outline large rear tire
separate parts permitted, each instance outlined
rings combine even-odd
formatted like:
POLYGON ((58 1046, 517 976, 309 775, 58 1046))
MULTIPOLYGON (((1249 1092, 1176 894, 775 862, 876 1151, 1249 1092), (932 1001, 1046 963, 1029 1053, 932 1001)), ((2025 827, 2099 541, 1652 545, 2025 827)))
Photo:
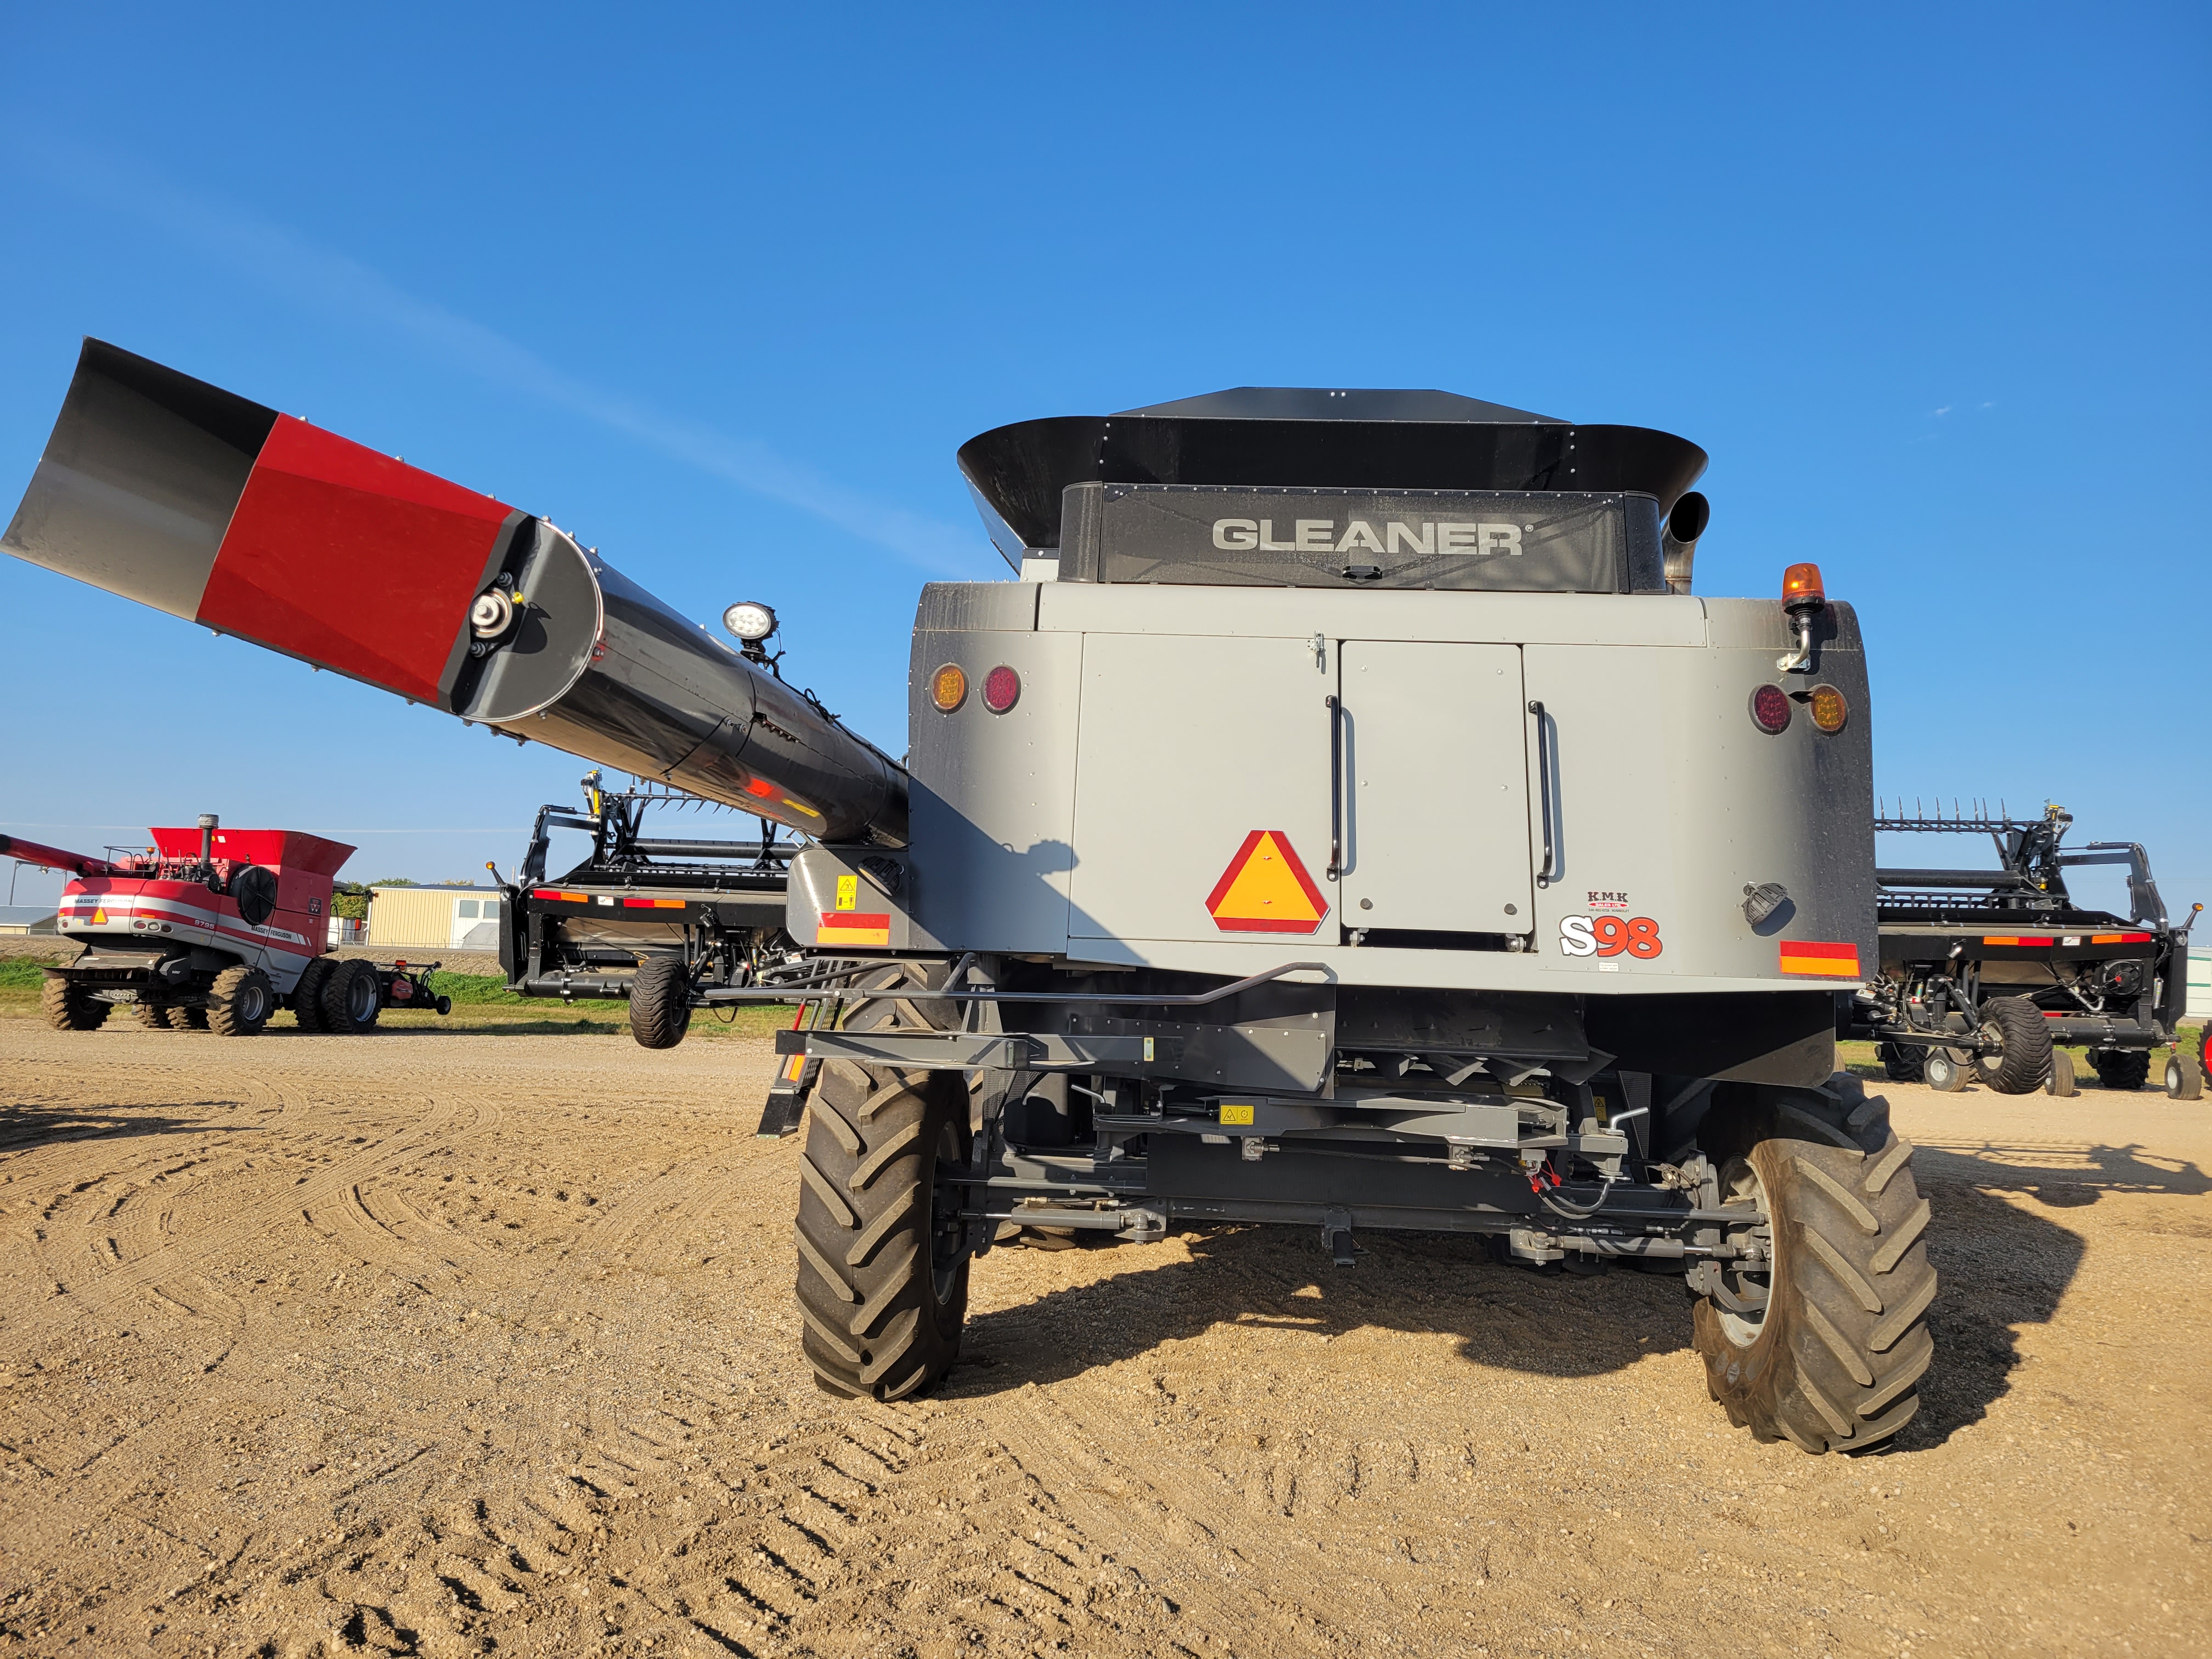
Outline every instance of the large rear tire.
POLYGON ((99 1028, 106 1019, 112 1005, 96 999, 70 985, 67 980, 51 974, 45 976, 41 988, 41 1015, 52 1028, 61 1030, 88 1030, 99 1028))
POLYGON ((319 955, 308 961, 292 994, 292 1006, 298 1028, 304 1032, 319 1035, 327 1030, 320 1005, 321 994, 331 975, 340 964, 334 957, 319 955))
POLYGON ((258 1036, 276 1008, 275 993, 268 977, 260 968, 237 963, 217 975, 209 995, 209 1023, 214 1032, 225 1036, 258 1036))
POLYGON ((1976 1054, 1973 1067, 1979 1080, 1998 1092, 2025 1095, 2039 1089, 2051 1073, 2052 1048, 2049 1026, 2040 1009, 2021 997, 1997 997, 1984 1002, 1980 1035, 1996 1042, 1996 1052, 1976 1054))
MULTIPOLYGON (((802 1346, 821 1388, 833 1395, 893 1400, 922 1393, 943 1378, 957 1358, 965 1316, 969 1267, 957 1181, 968 1160, 971 1141, 968 1093, 957 1072, 911 1072, 833 1060, 824 1066, 810 1103, 797 1217, 798 1299, 804 1322, 802 1346)), ((929 983, 918 965, 883 969, 868 987, 892 994, 858 1007, 845 1029, 935 1029, 950 1016, 946 1005, 917 1002, 910 994, 929 983)))
POLYGON ((2107 1089, 2130 1091, 2141 1090, 2150 1074, 2150 1054, 2144 1049, 2105 1049, 2092 1052, 2090 1058, 2102 1086, 2107 1089))
POLYGON ((132 1005, 133 1017, 139 1024, 146 1029, 167 1030, 173 1028, 173 1012, 168 1008, 142 1001, 132 1005))
POLYGON ((689 970, 682 956, 666 953, 647 956, 635 971, 629 1000, 629 1019, 635 1041, 648 1049, 665 1049, 678 1045, 687 1033, 691 1012, 689 1001, 690 985, 689 970))
POLYGON ((323 986, 319 1001, 324 1030, 334 1035, 360 1035, 374 1030, 381 1012, 380 975, 374 964, 357 958, 336 964, 323 986))
MULTIPOLYGON (((1760 1218, 1770 1254, 1766 1270, 1731 1273, 1731 1291, 1753 1310, 1735 1312, 1708 1295, 1693 1310, 1693 1341, 1705 1364, 1710 1390, 1734 1422, 1763 1441, 1785 1437, 1808 1452, 1860 1449, 1893 1437, 1917 1411, 1917 1385, 1935 1352, 1925 1316, 1938 1286, 1923 1242, 1931 1208, 1918 1194, 1909 1164, 1912 1147, 1891 1131, 1886 1099, 1866 1094, 1856 1079, 1840 1073, 1819 1090, 1741 1085, 1732 1100, 1717 1104, 1700 1132, 1700 1144, 1721 1172, 1722 1200, 1760 1218)), ((1749 1219, 1730 1237, 1758 1236, 1749 1219)))

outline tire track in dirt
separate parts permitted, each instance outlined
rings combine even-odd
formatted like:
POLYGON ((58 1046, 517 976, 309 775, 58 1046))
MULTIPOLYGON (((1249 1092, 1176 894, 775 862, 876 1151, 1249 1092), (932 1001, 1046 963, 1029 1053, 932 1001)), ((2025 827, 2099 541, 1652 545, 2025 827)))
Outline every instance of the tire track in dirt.
POLYGON ((0 1334, 20 1353, 26 1353, 74 1321, 100 1312, 173 1274, 191 1272, 283 1220, 337 1199, 354 1184, 383 1169, 422 1153, 444 1139, 469 1108, 447 1097, 430 1101, 422 1118, 392 1135, 308 1175, 299 1176, 289 1188, 244 1205, 229 1216, 203 1231, 162 1245, 152 1254, 89 1277, 77 1275, 27 1312, 19 1311, 27 1297, 0 1295, 0 1334))
MULTIPOLYGON (((1181 1616, 1194 1616, 1211 1636, 1250 1653, 1318 1651, 1328 1641, 1285 1619, 1249 1610, 1263 1581, 1270 1598, 1297 1600, 1309 1620, 1325 1631, 1332 1621, 1327 1604, 1297 1592, 1315 1571, 1312 1555, 1284 1550, 1199 1497, 1212 1476, 1175 1464, 1175 1480, 1159 1461, 1162 1436, 1146 1441, 1146 1475, 1092 1448, 1088 1426, 1056 1398, 1032 1384, 991 1401, 987 1420, 1018 1462, 1068 1519, 1072 1528, 1174 1601, 1181 1616), (1255 1583, 1249 1595, 1227 1582, 1250 1571, 1255 1583)), ((1127 1431, 1126 1413, 1103 1405, 1097 1413, 1118 1435, 1127 1431)))

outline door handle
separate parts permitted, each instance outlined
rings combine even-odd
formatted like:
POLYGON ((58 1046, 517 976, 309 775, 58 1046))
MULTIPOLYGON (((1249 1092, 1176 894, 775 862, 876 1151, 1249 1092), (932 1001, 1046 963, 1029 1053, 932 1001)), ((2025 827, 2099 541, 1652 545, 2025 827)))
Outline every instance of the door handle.
POLYGON ((1552 767, 1544 703, 1532 699, 1527 705, 1528 712, 1535 718, 1538 758, 1537 780, 1540 805, 1542 864, 1534 879, 1537 888, 1547 888, 1557 872, 1554 867, 1554 832, 1552 807, 1552 767))
POLYGON ((1343 783, 1341 713, 1340 700, 1333 695, 1324 700, 1328 713, 1330 739, 1331 836, 1326 879, 1336 881, 1341 874, 1343 783))

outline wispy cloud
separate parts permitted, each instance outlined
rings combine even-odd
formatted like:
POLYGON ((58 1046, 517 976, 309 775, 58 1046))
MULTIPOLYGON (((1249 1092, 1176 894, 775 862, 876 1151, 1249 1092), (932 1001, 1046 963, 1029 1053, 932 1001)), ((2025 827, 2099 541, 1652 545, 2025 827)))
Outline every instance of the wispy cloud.
POLYGON ((974 569, 981 534, 869 498, 754 439, 734 436, 577 379, 493 329, 405 291, 376 270, 234 205, 182 191, 149 172, 84 149, 48 141, 10 143, 22 165, 46 179, 160 228, 206 258, 298 304, 355 323, 368 323, 404 338, 438 361, 593 422, 711 476, 811 514, 939 574, 974 569))

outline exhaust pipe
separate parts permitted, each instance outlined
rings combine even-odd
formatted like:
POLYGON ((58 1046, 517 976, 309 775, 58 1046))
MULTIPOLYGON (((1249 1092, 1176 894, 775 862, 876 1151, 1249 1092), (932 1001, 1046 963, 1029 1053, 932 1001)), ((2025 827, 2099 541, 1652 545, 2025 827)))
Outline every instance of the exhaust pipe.
POLYGON ((1669 593, 1686 594, 1691 592, 1695 546, 1710 521, 1710 501, 1700 492, 1688 491, 1678 499, 1668 516, 1662 538, 1663 572, 1669 593))
POLYGON ((719 801, 823 841, 905 844, 908 779, 901 766, 811 702, 645 592, 546 520, 107 343, 88 338, 44 455, 0 547, 31 562, 463 718, 719 801))
POLYGON ((198 824, 200 833, 199 868, 204 878, 210 877, 213 872, 212 848, 215 831, 219 825, 218 815, 209 813, 198 814, 198 824))

